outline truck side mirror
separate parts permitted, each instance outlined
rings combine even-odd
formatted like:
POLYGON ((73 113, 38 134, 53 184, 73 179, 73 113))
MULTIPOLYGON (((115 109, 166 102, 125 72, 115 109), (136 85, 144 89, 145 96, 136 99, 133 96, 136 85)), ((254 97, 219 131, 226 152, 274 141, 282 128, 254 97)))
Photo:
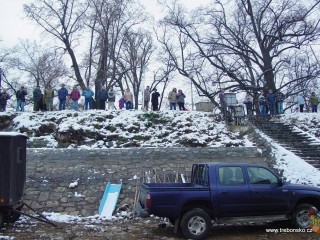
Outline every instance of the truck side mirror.
POLYGON ((278 185, 281 186, 285 183, 285 179, 283 177, 279 177, 278 180, 278 185))

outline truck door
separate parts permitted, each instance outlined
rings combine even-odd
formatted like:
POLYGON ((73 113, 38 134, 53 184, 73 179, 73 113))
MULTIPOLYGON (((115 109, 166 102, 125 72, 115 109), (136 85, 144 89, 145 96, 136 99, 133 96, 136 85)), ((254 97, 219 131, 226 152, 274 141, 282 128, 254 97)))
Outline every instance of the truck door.
POLYGON ((225 217, 244 216, 248 214, 250 210, 250 206, 249 201, 250 200, 249 193, 249 189, 244 177, 243 171, 242 167, 238 166, 219 166, 216 173, 218 177, 217 188, 217 195, 218 201, 212 201, 216 204, 219 217, 225 217))
POLYGON ((286 214, 289 210, 289 195, 288 190, 283 187, 279 182, 278 177, 269 170, 263 167, 257 166, 251 166, 247 167, 248 179, 249 179, 250 199, 251 204, 253 209, 257 215, 264 214, 286 214))

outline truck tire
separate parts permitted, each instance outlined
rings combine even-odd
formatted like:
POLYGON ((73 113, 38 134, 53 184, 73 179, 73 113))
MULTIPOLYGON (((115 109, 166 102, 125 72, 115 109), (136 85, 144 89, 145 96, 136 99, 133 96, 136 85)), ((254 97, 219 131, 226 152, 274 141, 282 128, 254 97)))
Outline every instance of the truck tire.
POLYGON ((4 216, 2 212, 0 212, 0 230, 4 225, 4 216))
POLYGON ((293 225, 298 228, 306 229, 310 227, 310 221, 308 213, 309 209, 314 206, 310 204, 299 204, 295 209, 292 220, 293 225))
POLYGON ((198 240, 203 239, 210 233, 212 225, 211 220, 208 214, 202 209, 192 209, 184 214, 183 216, 180 224, 181 230, 184 236, 189 239, 194 239, 198 240))

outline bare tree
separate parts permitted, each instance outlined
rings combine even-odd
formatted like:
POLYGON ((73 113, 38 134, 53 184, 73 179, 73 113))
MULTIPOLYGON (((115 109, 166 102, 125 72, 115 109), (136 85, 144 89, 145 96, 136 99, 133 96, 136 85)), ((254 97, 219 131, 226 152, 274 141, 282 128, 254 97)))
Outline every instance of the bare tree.
POLYGON ((67 0, 39 0, 33 3, 24 5, 24 10, 27 15, 30 19, 35 21, 45 32, 50 34, 54 39, 59 40, 63 43, 65 51, 68 52, 71 59, 72 65, 76 80, 82 89, 86 86, 83 80, 78 61, 76 55, 74 51, 74 46, 77 42, 79 35, 78 35, 84 26, 83 21, 83 17, 85 13, 89 6, 89 3, 85 1, 67 0))
POLYGON ((94 35, 95 47, 93 50, 92 58, 92 62, 96 72, 95 79, 95 89, 97 93, 103 85, 109 88, 111 85, 119 87, 123 94, 124 90, 122 79, 129 70, 130 69, 123 69, 120 63, 120 57, 123 50, 123 44, 126 33, 145 20, 145 17, 141 6, 136 1, 128 0, 110 0, 106 1, 96 0, 90 0, 92 8, 91 23, 89 25, 94 35))
POLYGON ((34 42, 33 43, 27 42, 21 42, 20 47, 17 47, 17 53, 10 58, 11 66, 13 66, 17 69, 26 73, 26 77, 30 80, 28 82, 30 86, 40 86, 45 88, 49 85, 53 87, 57 86, 60 80, 68 76, 68 72, 66 67, 62 56, 53 49, 44 48, 44 47, 34 42))
POLYGON ((131 31, 126 33, 123 45, 123 50, 121 60, 121 66, 123 70, 129 69, 125 74, 125 79, 127 87, 132 87, 134 97, 134 101, 135 109, 138 109, 139 98, 139 94, 144 77, 144 73, 150 61, 150 58, 154 50, 153 43, 151 36, 149 32, 142 32, 141 30, 136 32, 131 31))
POLYGON ((220 78, 210 82, 215 85, 246 90, 255 90, 265 88, 276 90, 278 86, 275 75, 284 62, 294 51, 298 51, 303 46, 319 38, 319 19, 314 16, 319 7, 320 2, 302 3, 296 0, 277 1, 273 0, 266 1, 256 0, 253 5, 251 0, 245 0, 223 1, 218 0, 206 9, 198 9, 189 19, 181 7, 174 5, 169 8, 169 13, 162 23, 171 30, 161 42, 166 45, 167 51, 171 55, 180 74, 192 80, 196 87, 213 101, 213 97, 216 93, 207 92, 205 85, 210 84, 209 76, 215 72, 220 78), (174 49, 174 45, 169 42, 174 38, 179 39, 180 48, 174 49), (199 78, 194 79, 195 75, 199 78))

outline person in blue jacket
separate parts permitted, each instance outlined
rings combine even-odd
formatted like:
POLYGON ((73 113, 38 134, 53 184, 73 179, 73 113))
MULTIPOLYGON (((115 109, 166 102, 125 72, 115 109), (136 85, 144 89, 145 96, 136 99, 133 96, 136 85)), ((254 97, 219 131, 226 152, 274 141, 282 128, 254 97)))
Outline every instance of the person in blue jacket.
POLYGON ((86 97, 85 98, 85 110, 92 109, 92 107, 94 92, 88 87, 84 89, 82 93, 82 96, 86 97))
POLYGON ((275 110, 276 96, 270 88, 269 91, 267 95, 266 94, 266 98, 268 106, 270 113, 271 116, 274 116, 275 114, 275 110))
POLYGON ((66 104, 66 98, 68 95, 68 91, 65 87, 65 84, 61 84, 61 88, 58 90, 59 106, 59 110, 65 110, 66 104))

